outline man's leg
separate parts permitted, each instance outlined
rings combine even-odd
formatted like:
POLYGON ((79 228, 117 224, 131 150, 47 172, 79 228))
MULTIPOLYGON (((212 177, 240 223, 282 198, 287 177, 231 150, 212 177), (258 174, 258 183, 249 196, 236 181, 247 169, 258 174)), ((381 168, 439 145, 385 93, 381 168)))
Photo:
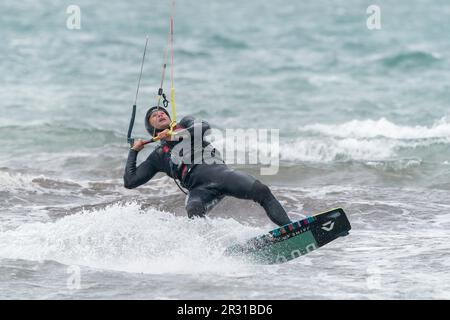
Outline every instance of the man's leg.
POLYGON ((220 190, 223 194, 235 197, 241 199, 251 199, 261 205, 272 222, 280 226, 293 222, 289 218, 286 212, 267 186, 247 173, 228 168, 219 174, 221 181, 220 190))
POLYGON ((223 197, 223 196, 219 194, 215 191, 207 188, 197 187, 199 188, 192 189, 189 193, 186 199, 186 209, 189 218, 200 217, 204 217, 206 213, 210 211, 223 197))

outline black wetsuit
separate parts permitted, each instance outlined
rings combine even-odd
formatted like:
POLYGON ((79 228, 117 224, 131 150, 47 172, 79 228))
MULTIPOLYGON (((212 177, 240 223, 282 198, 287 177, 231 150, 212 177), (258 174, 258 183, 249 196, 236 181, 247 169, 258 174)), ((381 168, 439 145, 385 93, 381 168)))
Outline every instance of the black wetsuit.
MULTIPOLYGON (((162 141, 160 145, 153 151, 143 163, 136 167, 137 151, 130 149, 124 175, 124 187, 130 189, 135 188, 147 182, 158 172, 164 172, 169 176, 180 181, 181 185, 189 191, 186 203, 186 209, 189 217, 203 216, 226 196, 232 196, 241 199, 250 199, 260 204, 274 223, 281 226, 291 222, 282 206, 273 195, 268 187, 247 173, 235 170, 222 163, 209 164, 205 163, 195 164, 174 163, 171 158, 171 151, 179 141, 162 141)), ((201 128, 202 140, 202 152, 209 146, 208 152, 216 153, 209 142, 203 140, 203 135, 210 127, 207 122, 195 122, 193 117, 184 117, 179 123, 177 127, 186 129, 192 137, 194 133, 194 127, 201 128)), ((191 150, 191 155, 195 155, 195 150, 191 150)))

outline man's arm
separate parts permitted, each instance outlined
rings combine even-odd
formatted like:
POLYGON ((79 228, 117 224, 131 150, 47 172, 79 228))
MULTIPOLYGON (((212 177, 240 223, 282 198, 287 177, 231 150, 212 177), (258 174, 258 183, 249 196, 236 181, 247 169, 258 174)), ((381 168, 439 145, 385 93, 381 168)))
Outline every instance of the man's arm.
POLYGON ((139 152, 133 149, 130 149, 125 169, 124 180, 124 187, 128 189, 132 189, 137 187, 147 182, 159 171, 157 167, 154 162, 158 160, 155 152, 152 152, 148 158, 142 163, 136 167, 136 162, 138 153, 139 152))

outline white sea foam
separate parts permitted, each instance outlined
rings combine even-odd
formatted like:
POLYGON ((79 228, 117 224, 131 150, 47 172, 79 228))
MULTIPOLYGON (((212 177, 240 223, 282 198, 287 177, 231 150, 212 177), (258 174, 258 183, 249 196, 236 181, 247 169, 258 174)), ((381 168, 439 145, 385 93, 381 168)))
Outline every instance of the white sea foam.
MULTIPOLYGON (((399 152, 401 149, 408 150, 419 148, 426 148, 441 144, 450 144, 450 122, 444 117, 429 127, 423 126, 404 126, 393 123, 384 118, 377 120, 353 120, 345 123, 333 125, 316 123, 299 128, 297 136, 289 138, 280 138, 280 159, 288 161, 327 162, 342 160, 370 161, 391 160, 398 157, 403 158, 399 152)), ((265 156, 271 150, 270 145, 272 141, 265 141, 260 138, 256 143, 236 144, 237 156, 249 162, 248 155, 257 156, 258 161, 261 162, 261 156, 265 156)), ((223 147, 233 142, 230 137, 216 139, 213 143, 223 153, 230 151, 223 147)), ((414 163, 420 162, 420 153, 414 163)), ((413 154, 417 154, 415 150, 413 154)))
POLYGON ((129 204, 125 206, 113 205, 100 210, 71 215, 50 223, 31 223, 23 225, 14 230, 0 232, 0 257, 16 259, 40 260, 52 260, 67 264, 83 265, 96 268, 157 274, 192 274, 208 272, 232 275, 246 270, 247 263, 223 256, 223 252, 227 246, 237 241, 262 233, 262 229, 245 226, 232 219, 202 219, 190 220, 184 217, 177 217, 172 214, 151 209, 146 212, 141 211, 137 204, 129 204))
POLYGON ((298 129, 299 135, 287 142, 281 141, 281 159, 289 161, 329 162, 339 160, 349 160, 366 161, 369 165, 373 165, 374 161, 389 160, 399 157, 406 165, 399 164, 401 168, 420 164, 420 154, 414 151, 419 157, 412 162, 406 162, 402 159, 401 150, 410 150, 418 148, 425 148, 441 144, 450 144, 450 122, 444 117, 429 127, 421 126, 406 126, 398 125, 383 118, 376 120, 354 120, 344 123, 335 125, 321 124, 314 124, 305 126, 298 129))
POLYGON ((41 191, 37 184, 33 183, 33 177, 29 175, 18 173, 13 174, 4 171, 0 171, 0 191, 11 191, 15 190, 30 191, 37 192, 41 191))
POLYGON ((418 139, 441 138, 450 138, 450 122, 445 116, 429 127, 423 126, 408 126, 398 125, 384 118, 380 118, 379 120, 354 120, 341 124, 334 125, 318 124, 307 125, 299 128, 299 132, 313 132, 332 137, 364 139, 370 138, 383 137, 391 139, 418 139))
POLYGON ((291 161, 327 162, 337 160, 371 160, 386 159, 394 156, 396 148, 402 144, 383 140, 364 140, 352 138, 343 139, 329 138, 324 139, 306 137, 304 138, 299 138, 290 143, 283 144, 281 148, 281 159, 291 161))

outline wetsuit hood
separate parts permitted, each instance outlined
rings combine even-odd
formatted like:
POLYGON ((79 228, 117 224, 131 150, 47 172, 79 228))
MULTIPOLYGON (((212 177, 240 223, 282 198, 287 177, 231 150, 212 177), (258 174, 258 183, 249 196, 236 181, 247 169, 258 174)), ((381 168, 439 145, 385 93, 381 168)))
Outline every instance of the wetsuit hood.
POLYGON ((170 115, 166 109, 160 106, 153 106, 155 107, 151 107, 147 112, 145 118, 145 127, 147 131, 152 137, 163 131, 165 129, 157 129, 152 126, 149 121, 149 119, 152 113, 156 111, 161 111, 165 112, 167 116, 171 119, 170 115))

